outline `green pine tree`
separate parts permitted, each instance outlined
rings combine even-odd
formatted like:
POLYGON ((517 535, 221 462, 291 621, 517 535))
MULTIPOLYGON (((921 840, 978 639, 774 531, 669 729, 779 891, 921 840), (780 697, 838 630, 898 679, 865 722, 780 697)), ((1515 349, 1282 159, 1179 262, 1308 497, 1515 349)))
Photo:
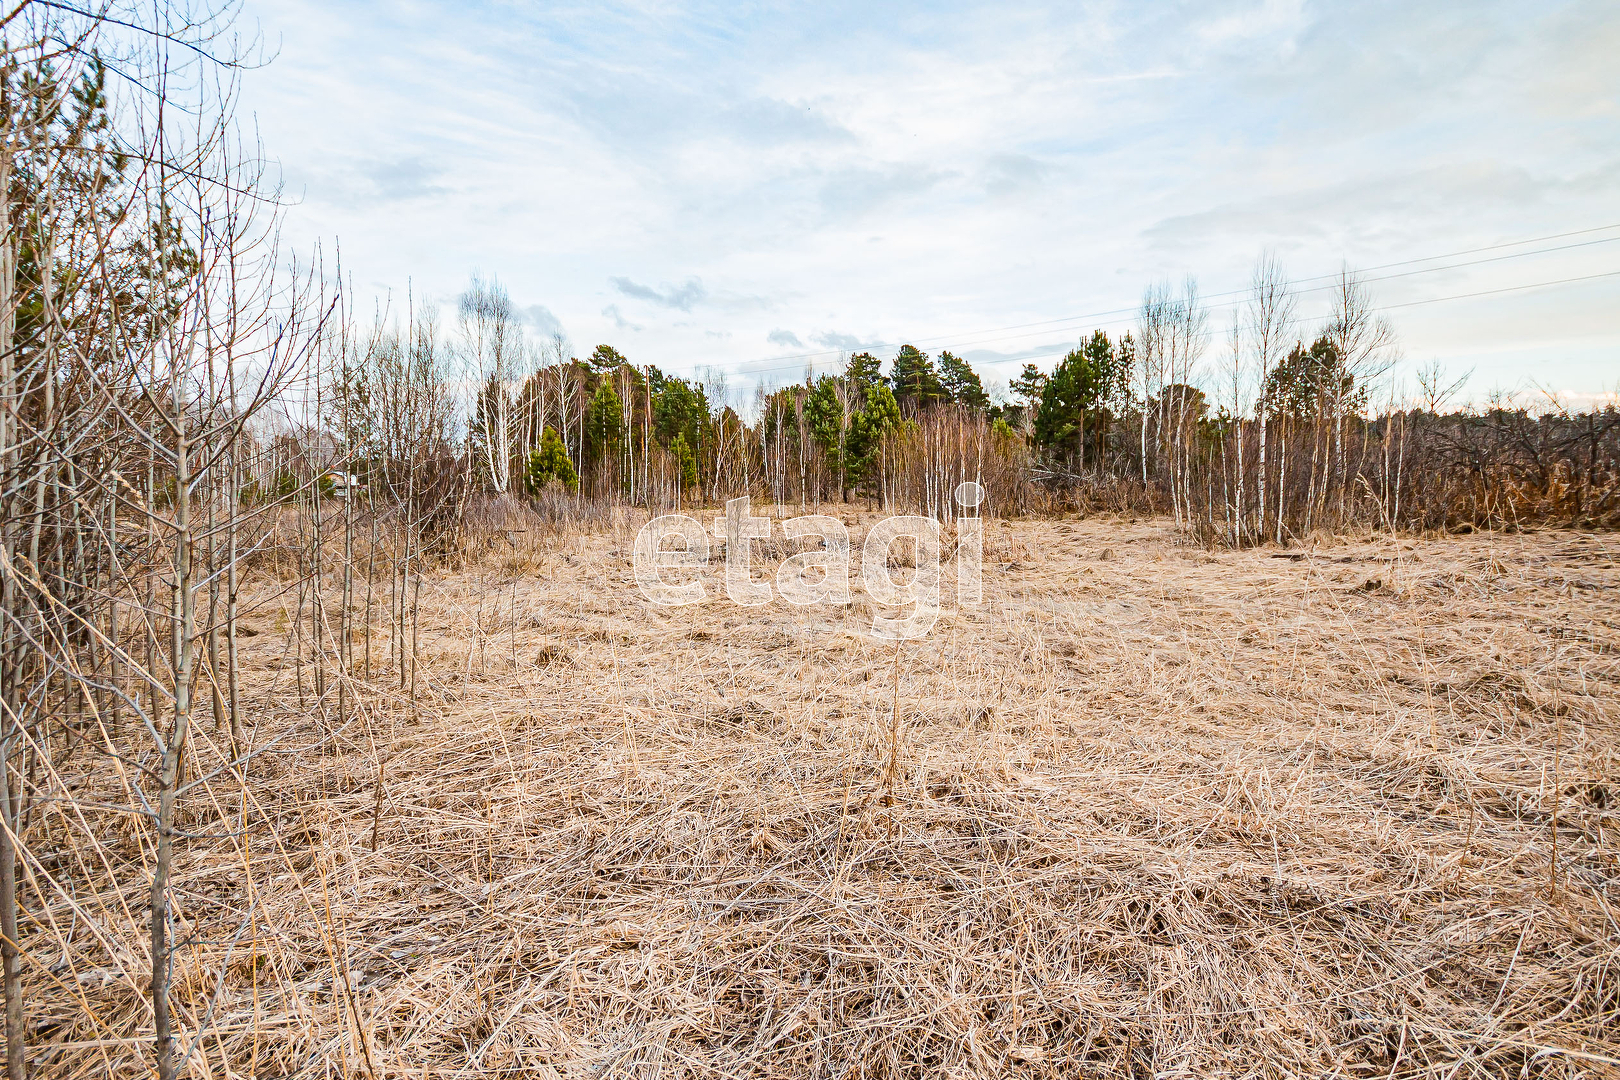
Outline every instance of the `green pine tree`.
POLYGON ((621 401, 610 380, 604 380, 598 386, 589 403, 585 420, 585 430, 590 452, 594 460, 601 461, 609 458, 616 452, 622 435, 623 421, 621 401))
POLYGON ((537 496, 553 479, 559 480, 571 494, 578 490, 578 474, 561 439, 553 428, 547 426, 544 431, 540 446, 530 452, 524 477, 525 490, 532 496, 537 496))
POLYGON ((890 380, 896 400, 908 402, 919 408, 944 400, 947 396, 936 371, 928 355, 908 344, 901 347, 892 364, 890 380))
POLYGON ((804 402, 804 415, 809 427, 810 436, 821 449, 829 469, 836 477, 842 473, 844 443, 847 433, 844 412, 837 393, 838 383, 833 376, 821 376, 804 402))
POLYGON ((859 487, 870 475, 871 467, 876 460, 884 435, 900 426, 902 420, 899 405, 888 386, 876 386, 866 389, 864 408, 854 416, 846 442, 844 460, 846 483, 852 487, 859 487))
POLYGON ((863 393, 869 388, 882 383, 881 364, 871 353, 861 352, 851 356, 846 367, 845 378, 850 384, 860 389, 863 393))
POLYGON ((949 400, 974 409, 987 409, 990 403, 979 376, 966 361, 947 351, 942 351, 938 358, 939 381, 949 400))
POLYGON ((1034 363, 1025 363, 1019 377, 1011 381, 1010 388, 1014 394, 1022 398, 1028 405, 1032 405, 1040 399, 1047 377, 1034 363))
POLYGON ((603 344, 596 347, 589 359, 589 363, 598 374, 606 374, 612 372, 622 365, 628 364, 628 360, 612 346, 603 344))
POLYGON ((1080 347, 1068 353, 1041 387, 1034 429, 1035 443, 1069 454, 1078 453, 1083 463, 1088 446, 1096 447, 1098 437, 1105 434, 1109 420, 1107 406, 1116 396, 1122 373, 1114 347, 1104 332, 1098 331, 1080 347))
POLYGON ((653 421, 657 436, 663 444, 673 449, 673 440, 683 434, 689 446, 697 446, 700 427, 709 415, 709 407, 704 390, 701 385, 677 377, 661 376, 656 387, 653 405, 653 421))
POLYGON ((686 490, 695 487, 698 482, 698 472, 696 456, 683 434, 677 433, 670 449, 678 461, 682 489, 686 490))
POLYGON ((1272 415, 1286 415, 1298 420, 1311 420, 1325 409, 1349 405, 1353 410, 1364 406, 1367 390, 1356 387, 1354 377, 1347 369, 1336 346, 1328 336, 1322 335, 1308 348, 1299 342, 1288 356, 1267 375, 1261 396, 1262 406, 1272 415))

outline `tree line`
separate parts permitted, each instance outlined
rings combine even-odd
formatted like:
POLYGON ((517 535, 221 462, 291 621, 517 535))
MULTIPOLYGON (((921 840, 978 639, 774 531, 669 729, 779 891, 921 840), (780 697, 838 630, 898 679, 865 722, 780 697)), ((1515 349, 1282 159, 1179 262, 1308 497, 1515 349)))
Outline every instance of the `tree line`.
POLYGON ((456 302, 455 324, 447 333, 435 308, 406 313, 402 326, 382 319, 365 334, 352 333, 321 378, 324 402, 281 434, 293 447, 275 458, 275 475, 258 480, 252 494, 269 497, 339 469, 394 496, 414 482, 424 490, 455 491, 459 500, 523 496, 547 505, 625 504, 660 509, 752 492, 785 503, 865 498, 888 505, 911 500, 947 516, 953 512, 934 490, 950 478, 912 476, 916 446, 955 446, 953 484, 977 477, 993 485, 992 498, 1021 509, 1028 447, 1001 415, 970 365, 947 351, 934 358, 907 344, 887 365, 868 351, 848 356, 839 371, 775 389, 757 389, 747 418, 732 401, 723 375, 688 378, 636 363, 606 343, 582 359, 570 355, 566 338, 528 339, 505 287, 476 276, 456 302))
POLYGON ((1099 329, 1046 372, 1028 364, 1013 385, 1024 410, 1022 429, 1037 452, 1036 472, 1047 484, 1083 499, 1127 498, 1170 514, 1178 527, 1222 544, 1285 543, 1318 530, 1508 528, 1547 523, 1607 528, 1620 524, 1620 411, 1613 402, 1575 410, 1550 393, 1532 404, 1495 393, 1485 408, 1448 408, 1464 380, 1447 380, 1436 363, 1417 370, 1415 389, 1399 395, 1390 376, 1400 358, 1396 335, 1357 274, 1343 270, 1330 285, 1329 312, 1313 326, 1298 316, 1298 294, 1274 257, 1263 255, 1220 347, 1214 348, 1210 316, 1191 278, 1177 291, 1162 283, 1147 289, 1133 328, 1113 340, 1099 329))
MULTIPOLYGON (((476 277, 459 300, 456 340, 440 346, 433 314, 416 317, 412 334, 434 355, 432 402, 451 402, 457 375, 479 388, 466 409, 463 437, 443 436, 442 466, 460 474, 465 498, 512 494, 541 499, 549 484, 581 501, 661 508, 749 493, 783 504, 867 499, 874 505, 952 516, 947 490, 965 478, 986 484, 990 513, 1069 505, 1167 513, 1178 527, 1220 544, 1282 543, 1318 529, 1487 527, 1546 520, 1611 524, 1615 521, 1615 407, 1570 411, 1550 396, 1539 411, 1498 398, 1489 409, 1441 409, 1458 387, 1441 387, 1437 368, 1419 372, 1420 393, 1398 401, 1389 375, 1400 357, 1396 335, 1359 277, 1346 269, 1331 283, 1328 315, 1312 326, 1298 316, 1298 294, 1275 258, 1263 256, 1219 348, 1195 281, 1150 286, 1131 327, 1115 336, 1096 329, 1045 371, 1029 362, 996 401, 971 365, 947 349, 933 356, 907 343, 885 360, 865 350, 845 357, 838 371, 756 391, 748 419, 728 400, 723 376, 687 379, 634 363, 610 345, 600 345, 584 361, 568 356, 564 338, 527 344, 504 288, 476 277)), ((375 357, 397 351, 392 333, 378 332, 339 381, 345 417, 390 394, 364 380, 391 378, 398 368, 375 357)), ((376 441, 374 420, 339 420, 355 436, 333 444, 368 475, 387 476, 403 447, 376 441)))

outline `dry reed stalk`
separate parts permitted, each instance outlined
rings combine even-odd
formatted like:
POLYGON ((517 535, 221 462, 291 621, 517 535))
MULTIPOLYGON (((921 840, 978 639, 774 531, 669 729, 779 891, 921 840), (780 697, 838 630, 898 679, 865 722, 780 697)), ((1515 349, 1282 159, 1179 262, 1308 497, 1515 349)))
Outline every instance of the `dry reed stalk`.
MULTIPOLYGON (((849 610, 653 608, 640 601, 612 531, 553 536, 544 577, 491 561, 420 573, 418 689, 353 685, 366 728, 331 729, 285 700, 269 599, 285 586, 260 569, 242 583, 241 698, 260 755, 251 769, 199 780, 177 807, 175 1011, 194 1075, 509 1076, 1219 1076, 1620 1075, 1615 921, 1617 634, 1610 612, 1617 571, 1605 539, 1562 533, 1402 542, 1403 589, 1389 589, 1390 543, 1336 543, 1294 561, 1265 550, 1210 553, 1178 543, 1162 523, 1023 522, 986 529, 983 609, 947 612, 931 637, 906 645, 904 704, 898 650, 860 634, 873 611, 860 592, 849 610), (481 593, 514 595, 496 614, 514 645, 468 668, 481 593), (1555 836, 1562 881, 1555 897, 1544 890, 1555 836), (532 663, 540 649, 565 649, 571 663, 532 663), (378 815, 387 753, 388 815, 378 815)), ((42 1068, 62 1077, 145 1076, 139 928, 140 834, 111 811, 108 790, 59 791, 104 845, 71 870, 72 891, 29 894, 27 995, 57 1026, 35 1038, 42 1068)), ((200 778, 229 753, 208 741, 197 748, 200 778)), ((874 519, 838 505, 857 535, 874 519)))

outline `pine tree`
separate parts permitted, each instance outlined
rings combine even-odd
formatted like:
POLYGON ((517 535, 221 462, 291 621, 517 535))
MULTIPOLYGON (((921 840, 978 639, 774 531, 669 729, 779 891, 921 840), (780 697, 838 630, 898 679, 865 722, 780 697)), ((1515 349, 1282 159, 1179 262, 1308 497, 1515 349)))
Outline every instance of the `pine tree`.
POLYGON ((858 486, 867 478, 885 434, 901 425, 900 407, 888 386, 877 386, 866 389, 864 408, 854 416, 846 444, 844 459, 846 483, 852 487, 858 486))
POLYGON ((939 381, 949 400, 974 409, 986 409, 990 404, 988 395, 983 388, 980 378, 967 362, 948 351, 942 351, 938 358, 939 381))
POLYGON ((611 346, 603 344, 597 346, 589 358, 589 362, 594 370, 599 374, 605 374, 616 370, 619 366, 628 364, 628 360, 611 346))
POLYGON ((928 355, 908 344, 900 348, 891 367, 890 381, 896 400, 909 402, 919 409, 945 399, 947 395, 928 355))
POLYGON ((1103 331, 1097 331, 1079 348, 1070 351, 1041 386, 1038 413, 1035 420, 1034 437, 1037 444, 1060 449, 1067 453, 1078 450, 1084 462, 1088 431, 1104 431, 1108 420, 1105 406, 1116 396, 1120 373, 1113 345, 1103 331))
POLYGON ((1299 342, 1286 358, 1267 375, 1261 394, 1262 407, 1271 415, 1285 415, 1301 421, 1313 419, 1326 409, 1349 403, 1352 409, 1361 407, 1367 397, 1365 388, 1358 389, 1337 348, 1328 336, 1322 335, 1308 349, 1299 342))
POLYGON ((594 459, 600 461, 609 458, 617 450, 622 433, 623 419, 620 399, 611 382, 605 379, 598 386, 590 401, 586 418, 585 429, 590 451, 594 459))
POLYGON ((847 434, 843 407, 838 397, 836 380, 830 376, 821 376, 804 402, 804 415, 809 427, 810 436, 821 449, 829 470, 836 476, 842 475, 844 442, 847 434))
POLYGON ((677 459, 682 490, 690 489, 698 484, 697 460, 694 453, 683 434, 677 433, 670 449, 677 459))
POLYGON ((851 356, 846 367, 845 380, 863 393, 868 389, 882 383, 881 364, 871 353, 861 352, 851 356))
POLYGON ((702 386, 677 377, 665 376, 660 379, 653 405, 653 420, 658 439, 673 450, 673 441, 679 435, 684 435, 689 447, 696 447, 700 426, 709 415, 709 406, 702 386))
POLYGON ((1033 435, 1036 445, 1070 450, 1083 437, 1082 425, 1090 388, 1085 353, 1080 349, 1073 349, 1056 366, 1050 377, 1044 380, 1039 391, 1039 404, 1034 423, 1033 435))
POLYGON ((1024 399, 1027 404, 1032 405, 1040 399, 1042 390, 1047 378, 1034 363, 1026 363, 1019 377, 1011 381, 1010 388, 1013 393, 1024 399))
POLYGON ((548 426, 544 431, 540 446, 530 452, 524 478, 525 491, 532 496, 537 496, 553 479, 559 480, 571 494, 578 489, 578 474, 560 438, 554 429, 548 426))

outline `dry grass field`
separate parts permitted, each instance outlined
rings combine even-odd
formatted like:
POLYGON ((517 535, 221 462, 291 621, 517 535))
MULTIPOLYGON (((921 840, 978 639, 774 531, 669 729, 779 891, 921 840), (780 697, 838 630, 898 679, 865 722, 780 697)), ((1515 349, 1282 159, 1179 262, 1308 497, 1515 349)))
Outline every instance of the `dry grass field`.
MULTIPOLYGON (((654 608, 631 582, 632 519, 603 532, 522 542, 424 585, 417 695, 368 690, 360 715, 316 753, 320 723, 300 701, 285 631, 292 597, 261 581, 244 658, 260 756, 245 785, 217 776, 187 798, 176 885, 184 947, 175 977, 185 1042, 209 1018, 187 1067, 209 1077, 1187 1077, 1620 1076, 1620 578, 1614 537, 1557 531, 1419 540, 1327 540, 1302 548, 1209 553, 1177 539, 1163 521, 990 521, 982 608, 959 610, 947 572, 944 613, 929 638, 897 646, 862 635, 873 611, 861 592, 847 609, 737 608, 715 595, 698 607, 654 608)), ((39 1066, 50 1076, 142 1076, 143 954, 117 940, 104 970, 30 974, 31 993, 67 1018, 39 1066)), ((63 898, 45 919, 65 927, 84 896, 63 898)), ((139 897, 133 891, 121 901, 138 943, 139 897)), ((387 666, 386 631, 371 642, 374 670, 387 666)), ((846 512, 858 543, 871 516, 846 512)))

